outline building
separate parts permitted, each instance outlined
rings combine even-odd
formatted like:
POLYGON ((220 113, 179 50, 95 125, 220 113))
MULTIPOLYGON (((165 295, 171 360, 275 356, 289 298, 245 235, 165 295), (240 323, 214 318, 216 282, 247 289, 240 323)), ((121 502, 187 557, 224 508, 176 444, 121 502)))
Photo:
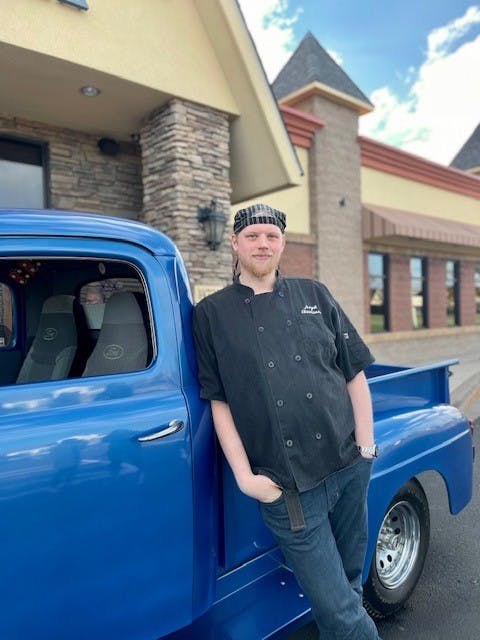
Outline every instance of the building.
POLYGON ((197 210, 216 198, 218 210, 229 212, 232 203, 299 183, 300 167, 238 5, 230 0, 183 0, 179 2, 154 2, 139 0, 118 7, 116 0, 18 0, 3 11, 0 26, 0 73, 3 81, 0 96, 0 206, 41 207, 99 212, 142 220, 166 232, 176 241, 186 261, 194 288, 200 296, 204 288, 219 287, 230 279, 231 259, 228 242, 213 252, 207 247, 203 228, 197 220, 197 210))
POLYGON ((447 168, 358 135, 359 118, 374 108, 366 96, 309 33, 304 38, 270 88, 238 6, 233 0, 186 0, 164 3, 142 0, 123 6, 120 13, 114 0, 17 0, 4 14, 0 27, 0 71, 3 79, 0 100, 0 206, 21 206, 94 211, 140 219, 162 230, 176 241, 185 259, 196 299, 230 281, 231 253, 227 235, 216 251, 211 251, 196 213, 215 199, 217 209, 228 213, 253 201, 263 200, 288 212, 288 246, 281 264, 284 273, 319 278, 330 287, 381 360, 411 363, 474 352, 480 341, 480 179, 474 172, 480 165, 478 128, 466 146, 469 162, 447 168))

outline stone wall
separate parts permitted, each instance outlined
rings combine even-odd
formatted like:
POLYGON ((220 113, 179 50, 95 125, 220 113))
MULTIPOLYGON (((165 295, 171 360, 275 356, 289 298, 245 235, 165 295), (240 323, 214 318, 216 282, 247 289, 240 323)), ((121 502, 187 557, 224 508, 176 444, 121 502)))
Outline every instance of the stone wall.
POLYGON ((193 285, 222 286, 231 281, 231 253, 229 228, 225 231, 223 243, 215 252, 207 248, 204 230, 197 220, 197 207, 209 205, 212 198, 217 198, 217 209, 230 213, 229 144, 229 123, 226 115, 203 106, 174 99, 151 114, 141 131, 141 142, 143 165, 144 200, 142 217, 143 221, 165 232, 175 241, 183 256, 193 285))
POLYGON ((138 145, 122 142, 117 155, 113 157, 102 154, 97 145, 99 137, 93 135, 41 123, 31 122, 6 116, 0 116, 0 134, 27 141, 47 143, 48 207, 58 209, 97 212, 137 219, 142 209, 141 157, 138 145))

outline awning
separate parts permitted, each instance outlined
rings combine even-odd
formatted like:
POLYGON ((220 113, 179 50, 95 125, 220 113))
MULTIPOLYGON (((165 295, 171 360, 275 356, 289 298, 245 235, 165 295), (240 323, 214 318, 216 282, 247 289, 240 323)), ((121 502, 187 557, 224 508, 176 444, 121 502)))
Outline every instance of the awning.
POLYGON ((376 205, 363 204, 363 240, 384 239, 398 237, 411 238, 471 247, 480 247, 480 225, 477 225, 434 217, 403 210, 389 208, 376 205))

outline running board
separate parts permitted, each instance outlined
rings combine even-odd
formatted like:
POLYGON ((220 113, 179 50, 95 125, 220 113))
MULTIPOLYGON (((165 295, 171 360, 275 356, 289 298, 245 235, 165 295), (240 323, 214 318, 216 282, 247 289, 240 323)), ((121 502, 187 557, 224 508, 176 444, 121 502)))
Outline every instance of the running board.
POLYGON ((217 600, 209 611, 189 626, 168 636, 168 640, 271 640, 283 638, 311 620, 310 604, 301 591, 291 571, 282 564, 275 556, 280 554, 272 553, 263 556, 221 577, 217 582, 217 600))

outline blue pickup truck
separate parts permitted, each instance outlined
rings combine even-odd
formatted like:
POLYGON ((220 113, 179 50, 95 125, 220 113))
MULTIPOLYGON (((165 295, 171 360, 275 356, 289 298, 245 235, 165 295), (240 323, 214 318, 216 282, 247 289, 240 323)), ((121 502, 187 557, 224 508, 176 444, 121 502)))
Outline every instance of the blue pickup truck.
MULTIPOLYGON (((1 640, 155 640, 159 638, 201 640, 254 640, 283 637, 308 619, 309 605, 262 522, 255 502, 241 494, 214 441, 209 405, 200 400, 191 330, 192 303, 185 266, 174 244, 162 234, 139 223, 100 216, 52 211, 5 211, 0 214, 0 590, 1 596, 0 636, 1 640)), ((369 495, 369 547, 364 571, 366 607, 374 617, 386 616, 398 609, 410 595, 422 571, 429 538, 429 506, 417 476, 427 470, 438 472, 445 481, 452 515, 467 506, 472 492, 472 435, 467 419, 449 403, 448 361, 434 366, 413 369, 373 364, 368 372, 375 411, 375 428, 382 455, 375 461, 369 495)))

